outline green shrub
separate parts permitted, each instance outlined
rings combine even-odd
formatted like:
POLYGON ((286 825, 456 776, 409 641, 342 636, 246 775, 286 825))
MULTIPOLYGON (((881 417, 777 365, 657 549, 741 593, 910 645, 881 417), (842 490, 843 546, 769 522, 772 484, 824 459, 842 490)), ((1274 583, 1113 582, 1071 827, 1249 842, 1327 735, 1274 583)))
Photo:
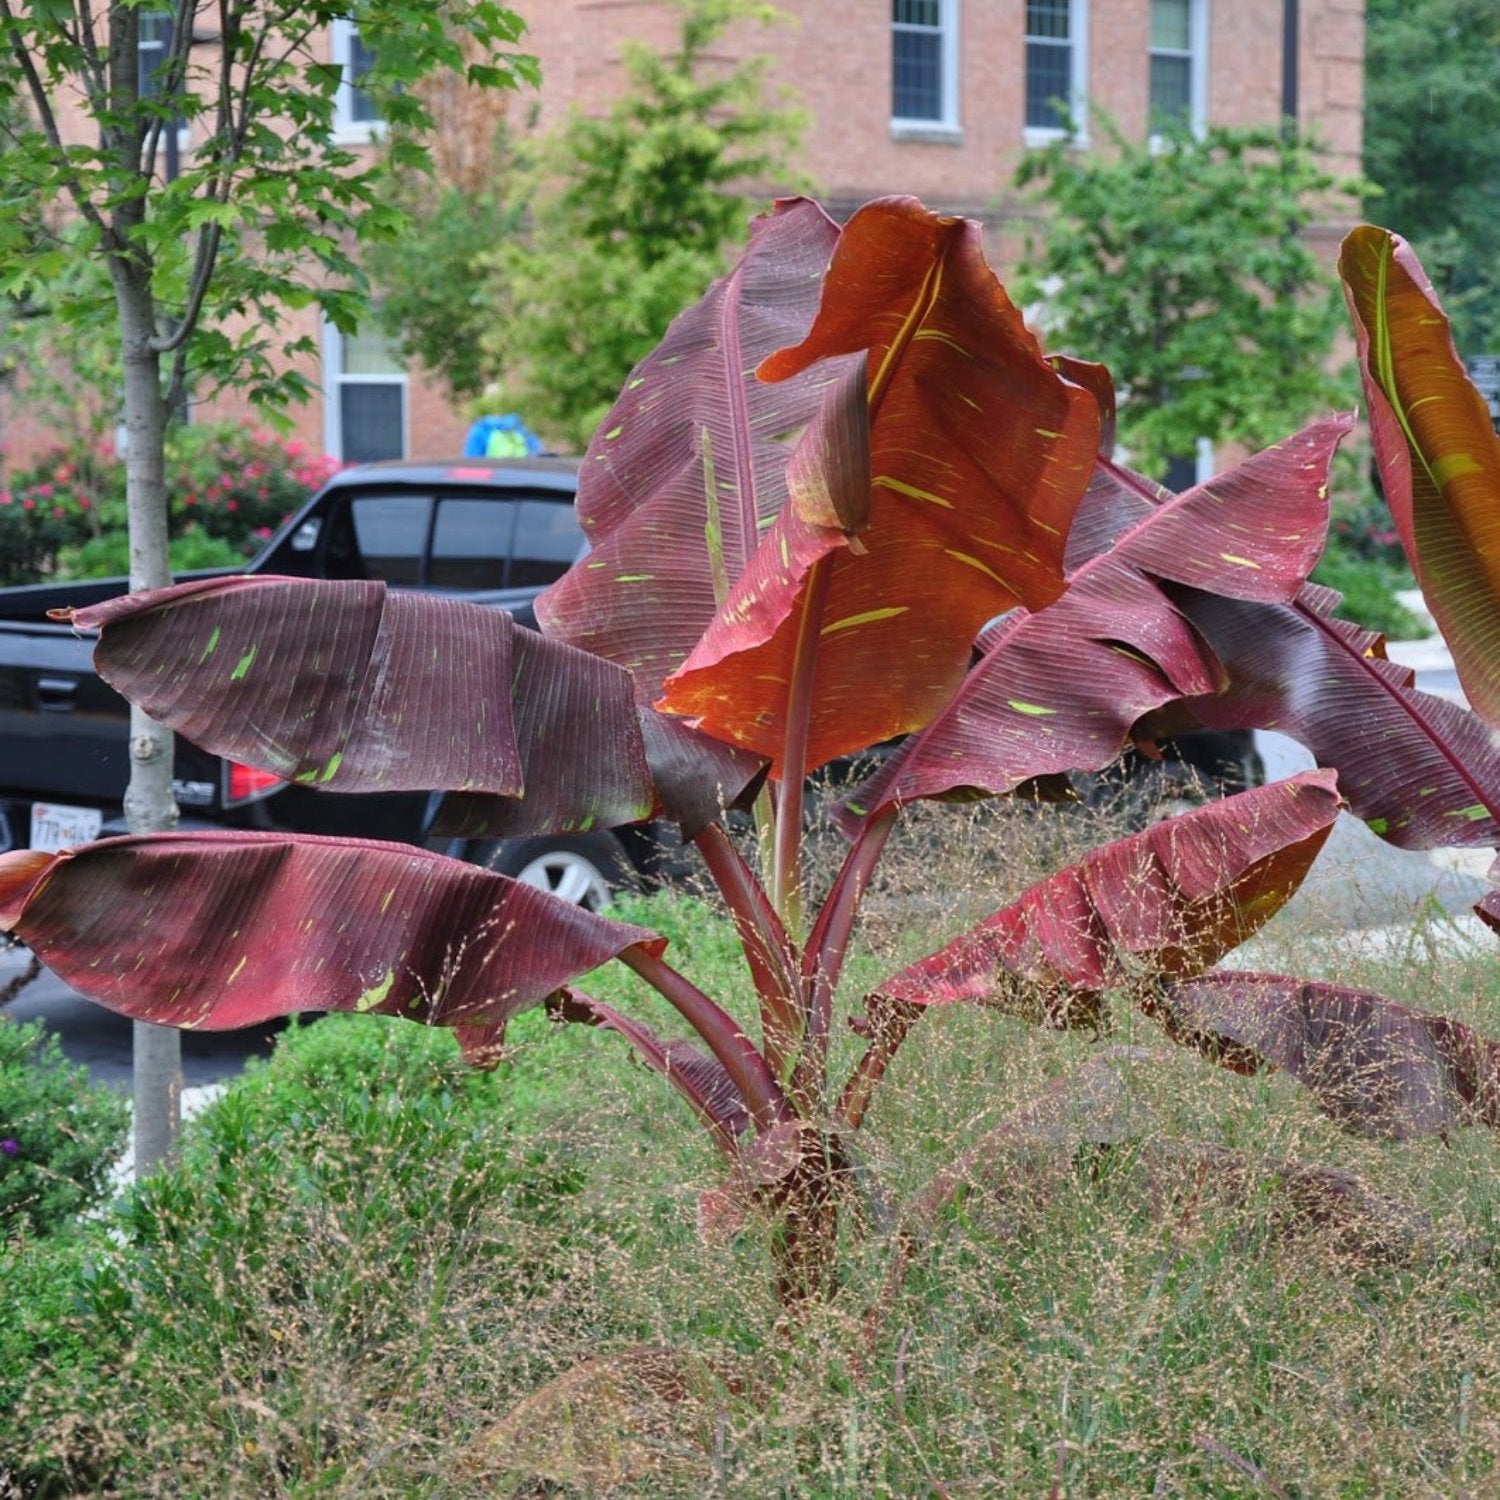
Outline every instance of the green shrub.
MULTIPOLYGON (((580 1201, 590 1159, 576 1144, 518 1129, 507 1078, 467 1070, 450 1033, 334 1016, 287 1030, 270 1060, 255 1064, 185 1129, 180 1162, 137 1185, 110 1218, 110 1236, 57 1270, 56 1334, 31 1319, 0 1320, 0 1354, 11 1346, 35 1368, 14 1414, 0 1396, 0 1452, 25 1455, 12 1478, 34 1485, 64 1473, 72 1488, 152 1492, 152 1477, 171 1473, 180 1493, 284 1493, 288 1476, 351 1475, 382 1446, 382 1424, 397 1421, 441 1432, 445 1362, 478 1334, 448 1326, 461 1299, 500 1305, 546 1299, 568 1266, 547 1253, 576 1235, 587 1238, 591 1210, 580 1201)), ((20 1279, 39 1274, 34 1260, 11 1268, 20 1279)))
POLYGON ((54 1232, 103 1199, 109 1188, 110 1169, 126 1143, 129 1113, 125 1099, 113 1091, 90 1083, 85 1069, 66 1060, 57 1041, 39 1022, 21 1023, 0 1019, 0 1239, 54 1232))
MULTIPOLYGON (((86 578, 124 576, 129 572, 129 550, 127 533, 122 529, 108 531, 79 545, 62 547, 57 551, 56 575, 66 578, 86 578)), ((238 568, 245 562, 245 553, 227 540, 209 535, 196 525, 191 525, 169 541, 170 566, 174 574, 197 570, 238 568)))
MULTIPOLYGON (((174 571, 236 566, 255 554, 276 529, 339 467, 335 460, 309 455, 302 444, 230 422, 179 427, 168 437, 166 474, 174 571)), ((78 444, 61 446, 11 473, 9 487, 0 491, 0 587, 54 578, 117 576, 128 572, 124 462, 112 452, 78 444)))

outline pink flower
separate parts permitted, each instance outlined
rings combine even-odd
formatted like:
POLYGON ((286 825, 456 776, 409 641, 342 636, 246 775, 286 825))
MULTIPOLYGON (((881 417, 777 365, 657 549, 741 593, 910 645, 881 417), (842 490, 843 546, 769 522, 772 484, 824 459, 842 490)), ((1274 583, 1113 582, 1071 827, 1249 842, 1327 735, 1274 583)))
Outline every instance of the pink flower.
POLYGON ((35 502, 32 498, 28 497, 22 500, 23 509, 30 511, 35 509, 35 502))
POLYGON ((54 487, 49 483, 44 483, 36 486, 36 493, 39 497, 44 499, 51 498, 54 492, 54 487))
POLYGON ((11 505, 13 502, 13 497, 9 491, 0 492, 0 505, 11 505))
POLYGON ((230 512, 234 512, 238 510, 238 502, 232 499, 227 502, 225 509, 230 512))
POLYGON ((62 506, 54 506, 52 510, 52 514, 54 518, 62 518, 65 512, 62 506))
POLYGON ((91 509, 91 503, 87 497, 79 496, 77 502, 80 509, 85 511, 91 509))

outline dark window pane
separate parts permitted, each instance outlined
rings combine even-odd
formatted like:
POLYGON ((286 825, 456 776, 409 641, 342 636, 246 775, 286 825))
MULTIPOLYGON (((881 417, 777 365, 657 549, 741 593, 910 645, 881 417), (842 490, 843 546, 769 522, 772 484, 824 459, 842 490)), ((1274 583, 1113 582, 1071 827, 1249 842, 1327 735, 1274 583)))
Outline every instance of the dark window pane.
POLYGON ((363 561, 363 569, 353 574, 394 584, 415 585, 421 583, 421 562, 426 551, 432 504, 428 496, 389 495, 355 497, 350 507, 356 544, 363 561))
POLYGON ((1071 47, 1052 43, 1028 42, 1026 52, 1026 112, 1025 123, 1027 127, 1061 129, 1066 123, 1058 105, 1068 103, 1071 91, 1071 47))
POLYGON ((357 29, 351 27, 349 37, 348 77, 350 82, 349 118, 356 123, 368 123, 380 120, 380 112, 374 100, 361 86, 365 77, 375 64, 375 54, 362 40, 357 29))
POLYGON ((893 0, 893 21, 899 25, 913 25, 937 28, 941 25, 940 8, 940 0, 893 0))
POLYGON ((1070 0, 1028 0, 1027 11, 1026 34, 1028 38, 1046 38, 1064 40, 1070 39, 1070 0))
POLYGON ((346 383, 339 390, 341 457, 348 464, 403 457, 405 389, 402 384, 346 383))
POLYGON ((507 499, 461 498, 444 500, 439 504, 427 579, 430 587, 460 590, 498 589, 505 586, 505 563, 510 550, 517 506, 507 499))
POLYGON ((532 499, 519 502, 519 512, 509 584, 513 587, 541 586, 550 583, 562 575, 580 554, 584 543, 583 533, 571 504, 555 500, 532 499))
POLYGON ((1188 121, 1190 110, 1190 95, 1191 65, 1187 57, 1152 55, 1150 62, 1150 106, 1152 122, 1157 125, 1182 123, 1188 121))
POLYGON ((907 31, 898 30, 893 33, 893 116, 898 119, 921 120, 943 120, 941 74, 941 34, 937 32, 907 31))

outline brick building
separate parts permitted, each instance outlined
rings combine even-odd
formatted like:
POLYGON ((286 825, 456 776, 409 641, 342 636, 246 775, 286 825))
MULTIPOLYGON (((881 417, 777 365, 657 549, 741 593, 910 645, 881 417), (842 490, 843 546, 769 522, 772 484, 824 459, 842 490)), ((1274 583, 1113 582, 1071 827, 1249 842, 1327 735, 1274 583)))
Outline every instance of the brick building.
MULTIPOLYGON (((1156 118, 1240 126, 1274 124, 1287 115, 1318 131, 1336 171, 1350 175, 1359 167, 1363 87, 1363 0, 777 0, 788 24, 766 28, 744 24, 724 37, 724 60, 756 53, 770 56, 769 85, 804 106, 809 118, 800 164, 835 215, 881 193, 912 192, 933 207, 983 219, 1001 270, 1014 249, 1023 211, 1008 188, 1023 151, 1059 135, 1058 100, 1067 99, 1087 138, 1090 112, 1104 111, 1129 135, 1144 139, 1156 118)), ((397 455, 435 457, 458 453, 468 424, 437 383, 398 367, 377 335, 346 339, 330 329, 309 329, 320 339, 322 395, 297 414, 298 435, 309 448, 349 459, 397 455)), ((676 39, 678 12, 657 0, 514 0, 531 25, 527 45, 541 59, 543 84, 535 113, 538 130, 556 125, 570 108, 602 111, 624 86, 620 44, 634 37, 666 50, 676 39)), ((381 129, 370 100, 346 80, 340 103, 341 128, 350 141, 368 140, 381 129)), ((333 58, 357 76, 361 46, 354 28, 343 24, 329 38, 333 58)), ((232 399, 197 408, 203 417, 244 415, 232 399)), ((1329 224, 1308 231, 1333 243, 1344 226, 1329 224)))

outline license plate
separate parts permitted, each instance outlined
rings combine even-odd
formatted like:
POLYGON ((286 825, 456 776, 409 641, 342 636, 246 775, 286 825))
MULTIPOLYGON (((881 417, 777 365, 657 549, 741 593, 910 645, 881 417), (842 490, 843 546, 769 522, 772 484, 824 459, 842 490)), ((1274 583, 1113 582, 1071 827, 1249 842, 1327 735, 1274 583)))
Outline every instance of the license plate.
POLYGON ((31 807, 30 828, 30 845, 33 850, 52 853, 97 839, 102 825, 102 814, 99 810, 59 804, 33 803, 31 807))

